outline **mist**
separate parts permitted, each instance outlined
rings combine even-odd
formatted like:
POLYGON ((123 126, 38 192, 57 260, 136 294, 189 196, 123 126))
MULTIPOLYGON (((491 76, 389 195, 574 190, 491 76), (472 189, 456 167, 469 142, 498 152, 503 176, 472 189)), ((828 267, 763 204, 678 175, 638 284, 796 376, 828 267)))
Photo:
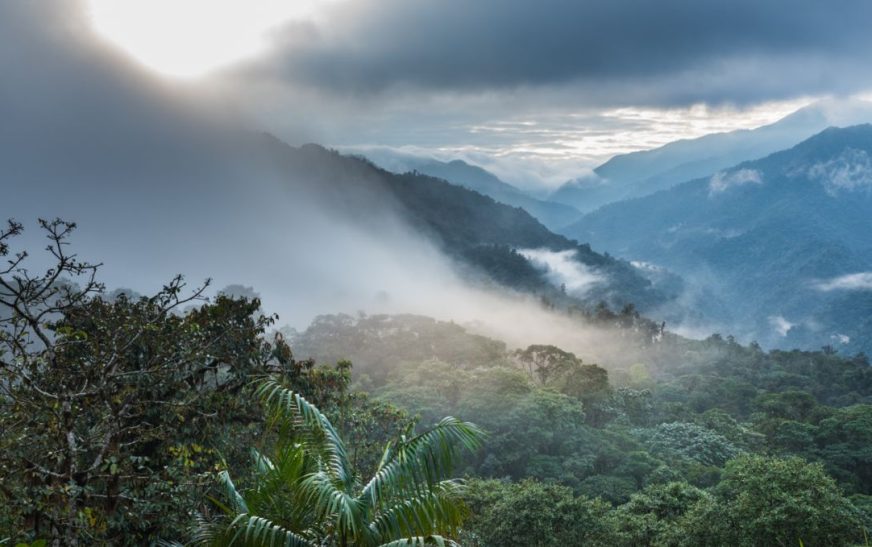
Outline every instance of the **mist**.
MULTIPOLYGON (((233 284, 251 286, 262 298, 265 312, 279 314, 279 324, 304 329, 316 315, 326 313, 416 313, 459 322, 519 347, 535 343, 555 343, 584 353, 603 345, 599 331, 582 332, 578 322, 542 309, 537 300, 470 280, 432 241, 411 228, 398 212, 398 205, 363 171, 353 186, 336 185, 328 174, 301 170, 295 161, 330 153, 312 148, 295 149, 259 132, 217 96, 204 101, 195 85, 168 84, 131 64, 90 36, 81 20, 47 44, 36 35, 16 37, 32 46, 32 66, 23 66, 4 55, 1 111, 6 122, 0 130, 0 155, 4 168, 4 198, 0 203, 0 217, 21 220, 27 230, 17 244, 34 254, 25 265, 35 269, 46 265, 37 218, 61 217, 79 224, 70 242, 81 259, 103 263, 100 276, 110 290, 123 287, 145 294, 157 290, 174 275, 183 273, 191 287, 212 278, 212 292, 233 284)), ((572 292, 596 281, 596 275, 565 268, 567 258, 557 255, 554 273, 572 292)), ((58 12, 34 7, 14 10, 21 28, 37 29, 58 12)), ((75 10, 60 10, 75 21, 75 10)))

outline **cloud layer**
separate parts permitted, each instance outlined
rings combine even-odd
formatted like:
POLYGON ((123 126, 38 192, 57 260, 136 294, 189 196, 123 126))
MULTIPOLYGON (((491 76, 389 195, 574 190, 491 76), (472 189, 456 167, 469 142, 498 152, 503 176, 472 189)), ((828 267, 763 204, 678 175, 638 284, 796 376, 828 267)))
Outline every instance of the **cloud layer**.
POLYGON ((872 6, 863 0, 848 0, 837 7, 813 0, 737 1, 689 0, 592 0, 581 2, 566 0, 481 0, 474 2, 455 0, 358 0, 337 5, 322 19, 330 24, 295 24, 276 34, 276 54, 251 70, 339 92, 371 93, 402 85, 426 89, 475 91, 573 83, 590 102, 675 105, 698 101, 754 102, 778 97, 851 91, 867 87, 872 77, 865 68, 872 42, 868 29, 872 6))

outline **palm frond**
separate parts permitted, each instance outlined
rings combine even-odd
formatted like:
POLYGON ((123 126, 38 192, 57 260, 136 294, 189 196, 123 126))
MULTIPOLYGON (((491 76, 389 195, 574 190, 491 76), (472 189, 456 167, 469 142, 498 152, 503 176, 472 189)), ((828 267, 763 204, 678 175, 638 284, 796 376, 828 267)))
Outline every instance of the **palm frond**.
POLYGON ((284 417, 297 429, 301 429, 313 436, 310 448, 314 448, 324 453, 324 458, 332 475, 348 489, 352 486, 352 475, 346 449, 338 433, 324 414, 316 407, 299 394, 283 386, 274 380, 270 379, 263 382, 258 388, 256 393, 270 410, 284 417))
POLYGON ((400 500, 381 511, 369 526, 381 538, 399 538, 441 533, 454 533, 461 523, 465 514, 463 505, 460 501, 458 493, 458 483, 451 481, 445 481, 428 493, 400 500))
POLYGON ((312 459, 300 445, 290 445, 274 452, 273 457, 269 458, 257 450, 251 450, 255 468, 252 487, 244 494, 250 514, 263 516, 295 530, 305 529, 316 511, 307 503, 302 490, 302 482, 310 474, 318 470, 317 461, 312 459))
POLYGON ((232 521, 225 534, 225 538, 229 537, 228 542, 219 545, 246 547, 316 547, 316 544, 299 535, 276 524, 265 518, 246 514, 240 514, 232 521))
POLYGON ((311 474, 304 479, 301 484, 304 495, 305 502, 319 513, 319 518, 327 520, 334 520, 337 529, 345 530, 352 536, 369 533, 365 526, 367 508, 353 495, 345 491, 338 485, 332 481, 330 475, 322 471, 311 474))
POLYGON ((429 535, 431 536, 419 537, 421 536, 401 539, 382 544, 378 547, 424 547, 428 546, 447 547, 460 547, 459 544, 451 540, 438 535, 429 535))
POLYGON ((217 524, 201 513, 197 512, 194 516, 196 523, 192 528, 192 544, 197 545, 211 545, 214 543, 216 536, 219 534, 217 524))
POLYGON ((378 469, 373 477, 364 488, 362 494, 373 506, 377 506, 386 498, 397 495, 419 494, 428 490, 447 477, 452 471, 459 452, 464 448, 471 451, 480 447, 485 435, 483 431, 472 423, 464 422, 453 417, 446 417, 430 430, 408 439, 404 438, 387 446, 378 469))
POLYGON ((255 448, 250 449, 252 459, 255 464, 255 469, 258 474, 266 474, 275 470, 275 466, 270 458, 255 448))
POLYGON ((248 513, 249 511, 246 501, 237 489, 226 469, 218 474, 218 480, 224 489, 225 493, 231 504, 231 509, 236 513, 248 513))

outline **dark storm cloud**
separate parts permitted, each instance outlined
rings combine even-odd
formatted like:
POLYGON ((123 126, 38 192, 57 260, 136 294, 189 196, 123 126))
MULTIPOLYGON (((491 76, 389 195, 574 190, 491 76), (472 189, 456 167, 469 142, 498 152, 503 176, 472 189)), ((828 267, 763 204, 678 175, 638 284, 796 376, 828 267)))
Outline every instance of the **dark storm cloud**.
POLYGON ((295 24, 279 35, 280 46, 271 60, 258 65, 267 75, 277 71, 287 79, 343 92, 367 93, 402 84, 428 89, 473 90, 572 83, 593 102, 683 103, 701 100, 744 102, 791 95, 848 92, 871 83, 865 64, 872 49, 872 3, 864 0, 849 0, 837 3, 805 0, 736 0, 732 2, 704 0, 419 0, 349 0, 336 5, 318 31, 295 24))

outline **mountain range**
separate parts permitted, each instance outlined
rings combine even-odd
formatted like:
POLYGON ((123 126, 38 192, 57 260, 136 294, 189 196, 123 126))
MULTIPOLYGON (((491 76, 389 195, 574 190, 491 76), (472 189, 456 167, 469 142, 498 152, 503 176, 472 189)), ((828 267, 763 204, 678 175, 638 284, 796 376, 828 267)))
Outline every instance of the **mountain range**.
POLYGON ((515 290, 530 292, 553 299, 567 299, 581 305, 603 302, 617 308, 632 303, 641 310, 653 309, 667 302, 671 297, 630 263, 595 251, 590 247, 553 232, 522 208, 501 203, 487 195, 417 171, 393 173, 380 168, 364 158, 344 155, 313 144, 296 147, 290 146, 273 137, 264 135, 260 145, 274 164, 280 166, 283 179, 291 186, 306 184, 312 189, 306 194, 326 201, 335 213, 364 223, 373 210, 384 209, 386 203, 414 230, 426 237, 474 277, 515 290), (548 267, 525 252, 529 251, 537 257, 557 255, 586 272, 594 280, 579 291, 566 293, 548 275, 548 267))
MULTIPOLYGON (((217 285, 250 284, 285 313, 304 323, 320 312, 369 310, 380 292, 391 292, 399 306, 445 299, 439 280, 455 274, 444 259, 474 281, 588 306, 602 300, 615 307, 631 303, 654 318, 693 318, 707 334, 710 326, 779 347, 832 343, 845 350, 868 350, 872 314, 869 174, 872 143, 869 126, 827 131, 788 150, 767 156, 776 147, 790 147, 823 122, 811 108, 771 127, 677 144, 608 161, 597 172, 641 190, 613 195, 618 201, 577 218, 573 205, 536 200, 471 165, 459 162, 429 162, 393 173, 315 145, 292 147, 273 137, 250 133, 219 104, 211 104, 136 70, 115 55, 47 48, 34 38, 28 71, 2 82, 10 96, 30 98, 27 108, 6 101, 0 126, 0 163, 6 183, 0 204, 0 219, 15 217, 29 225, 22 242, 31 250, 45 246, 34 219, 61 216, 81 223, 74 244, 82 258, 105 262, 104 279, 111 286, 129 286, 146 291, 180 271, 195 280, 214 275, 217 285), (60 95, 40 91, 74 84, 77 92, 60 95)), ((394 311, 430 312, 419 308, 394 311)))
POLYGON ((627 199, 601 207, 563 231, 568 235, 653 268, 665 268, 681 275, 687 282, 709 289, 705 297, 694 300, 691 305, 734 334, 779 347, 833 345, 847 351, 872 350, 872 140, 872 125, 861 125, 840 129, 831 127, 791 148, 757 160, 745 162, 643 197, 627 199))
POLYGON ((825 100, 811 104, 771 124, 754 129, 710 134, 699 138, 679 140, 654 149, 617 155, 593 170, 596 176, 588 176, 566 182, 549 196, 549 200, 572 206, 581 211, 590 212, 603 205, 625 199, 644 196, 671 187, 679 182, 709 175, 742 162, 760 158, 792 146, 830 126, 842 126, 863 121, 872 121, 872 109, 868 102, 857 100, 825 100))

